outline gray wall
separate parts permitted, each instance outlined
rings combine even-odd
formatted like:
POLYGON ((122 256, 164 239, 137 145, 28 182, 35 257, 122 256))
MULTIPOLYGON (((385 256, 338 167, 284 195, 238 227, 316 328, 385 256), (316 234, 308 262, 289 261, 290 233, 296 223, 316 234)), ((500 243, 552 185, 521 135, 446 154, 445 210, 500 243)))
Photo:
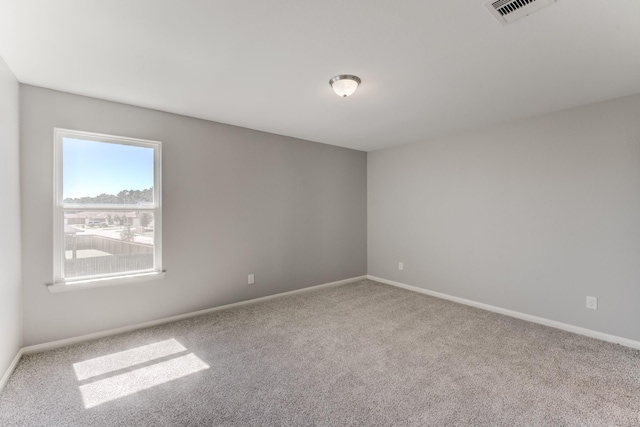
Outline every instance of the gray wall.
POLYGON ((464 298, 640 341, 640 133, 640 94, 438 140, 372 152, 368 156, 368 272, 372 275, 464 298), (599 297, 599 309, 595 311, 584 308, 586 295, 599 297), (398 261, 405 262, 404 271, 398 271, 398 261))
POLYGON ((31 345, 137 323, 366 274, 366 153, 105 101, 22 85, 21 92, 22 195, 24 278, 24 345, 31 345), (52 155, 54 127, 58 127, 163 141, 163 266, 168 271, 164 280, 54 294, 45 287, 52 279, 52 155), (256 285, 247 285, 248 273, 255 273, 256 285))
POLYGON ((16 79, 3 60, 0 57, 0 180, 3 189, 0 204, 0 222, 3 231, 0 241, 0 378, 4 374, 22 345, 22 303, 20 258, 21 252, 20 219, 19 145, 19 85, 16 79))

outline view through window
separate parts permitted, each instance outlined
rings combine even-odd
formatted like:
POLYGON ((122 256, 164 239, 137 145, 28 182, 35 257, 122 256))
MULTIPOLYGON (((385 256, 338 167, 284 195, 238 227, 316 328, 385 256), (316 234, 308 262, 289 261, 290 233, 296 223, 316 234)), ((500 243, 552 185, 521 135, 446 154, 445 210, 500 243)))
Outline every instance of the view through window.
POLYGON ((56 259, 55 283, 61 283, 96 278, 113 277, 161 270, 160 247, 161 220, 160 201, 160 142, 149 141, 83 132, 55 129, 56 155, 56 229, 55 233, 56 259))

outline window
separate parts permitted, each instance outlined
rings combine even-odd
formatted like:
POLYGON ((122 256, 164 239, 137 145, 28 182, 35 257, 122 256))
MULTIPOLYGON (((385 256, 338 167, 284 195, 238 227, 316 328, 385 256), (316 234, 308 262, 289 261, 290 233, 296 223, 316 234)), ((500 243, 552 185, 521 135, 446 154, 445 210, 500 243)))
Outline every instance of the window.
POLYGON ((49 289, 53 291, 68 290, 79 287, 93 287, 133 280, 157 278, 162 276, 161 255, 161 148, 160 142, 60 129, 55 129, 54 203, 54 282, 49 289))

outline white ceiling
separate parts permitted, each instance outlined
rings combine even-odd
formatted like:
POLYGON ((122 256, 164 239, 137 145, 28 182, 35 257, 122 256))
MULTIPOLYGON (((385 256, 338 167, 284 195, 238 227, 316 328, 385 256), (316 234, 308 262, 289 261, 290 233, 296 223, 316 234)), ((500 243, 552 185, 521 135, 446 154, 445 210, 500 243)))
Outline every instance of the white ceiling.
POLYGON ((366 151, 428 139, 475 128, 640 92, 640 0, 563 0, 504 27, 484 8, 484 0, 316 0, 0 0, 0 53, 20 82, 29 84, 366 151), (343 100, 333 93, 327 80, 341 73, 357 74, 363 83, 354 95, 343 100))

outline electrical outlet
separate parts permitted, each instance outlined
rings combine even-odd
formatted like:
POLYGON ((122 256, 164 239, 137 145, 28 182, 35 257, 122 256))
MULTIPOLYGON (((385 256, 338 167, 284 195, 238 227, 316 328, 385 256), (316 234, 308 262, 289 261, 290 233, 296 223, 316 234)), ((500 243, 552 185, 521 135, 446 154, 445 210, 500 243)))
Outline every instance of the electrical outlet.
POLYGON ((400 270, 404 270, 404 264, 403 262, 399 262, 398 265, 398 269, 400 270))
POLYGON ((590 309, 597 310, 598 306, 598 302, 597 297, 586 296, 586 308, 590 309))
POLYGON ((248 277, 248 284, 251 285, 255 283, 255 281, 254 274, 249 274, 248 277))

